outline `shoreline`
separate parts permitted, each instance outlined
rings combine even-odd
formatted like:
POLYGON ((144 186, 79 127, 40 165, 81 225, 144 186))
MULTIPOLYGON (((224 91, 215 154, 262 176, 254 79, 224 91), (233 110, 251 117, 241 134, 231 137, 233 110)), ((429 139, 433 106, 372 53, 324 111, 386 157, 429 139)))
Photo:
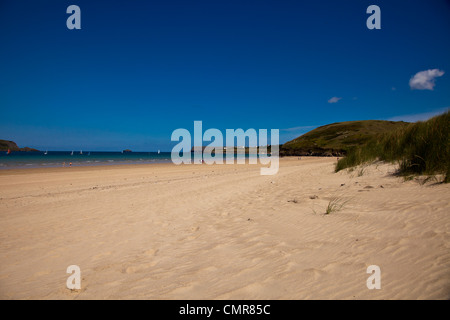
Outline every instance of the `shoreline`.
POLYGON ((128 163, 118 164, 109 164, 87 165, 73 166, 71 167, 67 165, 64 168, 62 165, 57 167, 50 166, 44 167, 15 168, 0 169, 0 176, 5 175, 9 175, 33 173, 40 173, 63 172, 70 172, 74 171, 79 172, 85 171, 108 170, 132 168, 145 168, 149 166, 162 166, 166 165, 168 166, 175 165, 171 162, 162 162, 158 163, 144 163, 132 164, 128 163))
MULTIPOLYGON (((61 166, 24 167, 4 168, 0 169, 0 176, 5 175, 11 175, 33 173, 60 172, 68 172, 75 171, 79 172, 86 171, 107 170, 133 168, 148 168, 151 166, 173 166, 173 167, 194 165, 194 167, 203 166, 215 166, 220 164, 215 164, 209 165, 204 163, 200 164, 196 163, 175 165, 171 160, 167 162, 137 163, 118 163, 110 164, 106 163, 98 164, 74 165, 70 166, 66 165, 65 167, 61 166)), ((334 157, 308 156, 302 156, 301 159, 305 161, 309 160, 324 159, 329 159, 334 157)), ((298 156, 286 156, 278 158, 282 161, 300 161, 298 156)), ((250 164, 246 163, 245 165, 259 167, 264 166, 259 163, 255 164, 250 164)), ((235 165, 242 166, 239 164, 227 164, 224 162, 223 166, 230 165, 235 165)))

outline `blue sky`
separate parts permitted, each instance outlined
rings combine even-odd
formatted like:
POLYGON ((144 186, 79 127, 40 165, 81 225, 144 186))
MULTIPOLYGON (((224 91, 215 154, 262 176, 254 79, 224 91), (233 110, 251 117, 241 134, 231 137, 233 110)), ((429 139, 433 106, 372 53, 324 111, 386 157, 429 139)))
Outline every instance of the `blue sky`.
POLYGON ((128 148, 138 151, 171 150, 170 134, 177 128, 193 129, 193 120, 203 120, 203 128, 280 129, 280 142, 284 142, 318 126, 341 121, 376 119, 416 121, 444 111, 450 106, 450 0, 401 1, 395 0, 297 1, 197 0, 70 1, 56 0, 24 1, 2 0, 0 4, 0 139, 15 140, 19 145, 51 150, 120 150, 128 148), (367 7, 373 3, 381 8, 381 30, 370 30, 366 27, 367 7), (73 3, 81 8, 81 30, 68 30, 66 8, 73 3), (434 70, 429 79, 421 78, 426 70, 434 70), (410 84, 415 75, 420 86, 410 84))

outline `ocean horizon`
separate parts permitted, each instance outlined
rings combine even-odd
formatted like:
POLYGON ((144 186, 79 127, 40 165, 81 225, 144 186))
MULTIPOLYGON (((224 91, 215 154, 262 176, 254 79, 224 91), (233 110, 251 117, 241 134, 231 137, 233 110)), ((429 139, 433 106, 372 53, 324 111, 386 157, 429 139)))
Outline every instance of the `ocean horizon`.
MULTIPOLYGON (((6 151, 0 151, 0 170, 13 169, 42 168, 60 167, 101 166, 108 165, 141 164, 172 163, 171 152, 135 152, 107 151, 13 151, 9 153, 6 151)), ((258 157, 258 155, 246 153, 245 156, 246 160, 250 157, 258 157)), ((193 160, 195 152, 191 152, 191 156, 193 160)), ((223 156, 225 160, 226 155, 224 152, 223 156)))
POLYGON ((32 168, 74 166, 92 166, 107 165, 130 164, 140 164, 163 163, 171 162, 171 152, 132 152, 110 151, 37 151, 33 152, 15 151, 9 153, 2 151, 0 154, 0 170, 6 169, 32 168))

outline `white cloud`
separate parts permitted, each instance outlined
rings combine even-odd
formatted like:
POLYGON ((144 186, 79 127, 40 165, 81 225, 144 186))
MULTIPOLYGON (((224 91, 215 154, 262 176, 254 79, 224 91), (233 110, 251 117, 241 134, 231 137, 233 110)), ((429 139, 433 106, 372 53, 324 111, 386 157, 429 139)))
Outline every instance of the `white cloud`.
POLYGON ((434 111, 423 113, 405 115, 397 116, 387 119, 387 120, 392 121, 401 121, 410 122, 425 121, 433 117, 441 114, 449 110, 450 110, 450 106, 446 108, 442 108, 434 111))
POLYGON ((329 102, 327 103, 336 103, 343 98, 339 97, 333 97, 327 101, 329 102))
POLYGON ((422 90, 433 90, 435 85, 435 78, 442 76, 444 73, 444 71, 437 69, 428 69, 430 70, 421 71, 417 73, 410 79, 409 84, 411 88, 411 89, 422 90))

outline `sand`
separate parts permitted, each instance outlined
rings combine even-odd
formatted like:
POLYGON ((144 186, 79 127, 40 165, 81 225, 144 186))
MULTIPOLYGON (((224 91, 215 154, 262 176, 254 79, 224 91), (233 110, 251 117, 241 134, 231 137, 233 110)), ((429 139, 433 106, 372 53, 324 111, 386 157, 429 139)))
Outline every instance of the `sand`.
POLYGON ((395 165, 379 163, 352 171, 332 172, 337 158, 301 158, 281 159, 279 174, 272 176, 260 176, 258 165, 180 165, 164 164, 69 168, 6 170, 0 171, 0 299, 450 299, 450 185, 414 180, 407 181, 394 175, 395 165), (81 270, 81 290, 66 289, 67 268, 77 264, 81 270), (370 264, 380 266, 381 289, 369 290, 366 284, 370 264), (324 215, 327 205, 336 196, 342 205, 341 210, 324 215))

